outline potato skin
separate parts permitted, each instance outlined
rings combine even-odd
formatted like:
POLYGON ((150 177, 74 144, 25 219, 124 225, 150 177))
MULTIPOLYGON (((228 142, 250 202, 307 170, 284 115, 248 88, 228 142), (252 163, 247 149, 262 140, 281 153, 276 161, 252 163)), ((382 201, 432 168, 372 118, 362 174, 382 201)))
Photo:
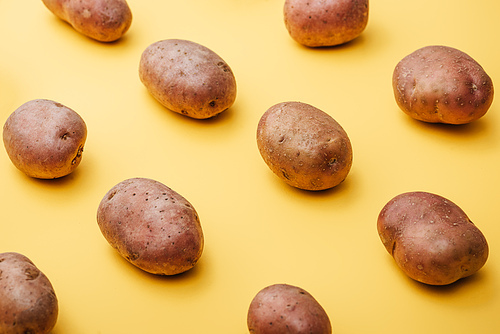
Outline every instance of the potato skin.
POLYGON ((454 48, 438 45, 431 45, 419 49, 404 57, 396 66, 393 73, 392 83, 396 102, 403 112, 415 119, 431 123, 464 124, 474 121, 485 115, 493 101, 494 91, 492 80, 475 60, 465 53, 454 48))
POLYGON ((247 324, 250 334, 332 334, 332 329, 328 315, 323 308, 312 295, 299 287, 286 284, 275 284, 267 287, 258 292, 250 304, 247 316, 247 324))
POLYGON ((206 47, 191 41, 176 39, 169 39, 153 43, 145 49, 140 59, 139 72, 140 79, 152 96, 168 109, 186 116, 197 119, 205 119, 210 118, 224 111, 234 104, 237 90, 235 77, 229 65, 219 56, 214 52, 206 47))
POLYGON ((121 38, 130 28, 132 21, 132 13, 126 1, 124 0, 42 0, 46 7, 55 15, 64 21, 68 22, 76 31, 86 36, 101 42, 112 42, 121 38))
POLYGON ((183 197, 165 185, 155 180, 144 178, 132 178, 123 181, 111 188, 100 202, 97 214, 97 222, 104 237, 124 258, 137 267, 149 273, 161 275, 175 275, 193 268, 201 256, 204 244, 204 238, 198 215, 192 205, 183 197))
POLYGON ((368 23, 369 9, 369 0, 325 0, 321 1, 301 0, 286 0, 284 6, 284 17, 285 25, 291 37, 300 44, 310 47, 321 47, 338 45, 346 43, 358 37, 365 29, 368 23))
POLYGON ((488 255, 488 244, 483 234, 469 219, 463 210, 452 202, 438 195, 425 192, 408 192, 396 196, 384 206, 379 215, 377 223, 378 234, 387 251, 391 254, 402 271, 414 280, 431 285, 447 285, 477 272, 486 262, 488 255))
POLYGON ((56 324, 58 316, 58 301, 54 289, 47 277, 25 256, 16 252, 0 253, 0 333, 5 334, 24 334, 28 333, 45 334, 50 332, 56 324))
POLYGON ((87 135, 87 129, 84 120, 73 110, 55 101, 39 99, 27 102, 14 111, 8 118, 3 128, 3 139, 6 150, 13 164, 20 170, 31 177, 43 179, 51 179, 63 177, 74 171, 81 162, 83 150, 87 135))
POLYGON ((263 115, 258 123, 257 134, 257 144, 261 155, 268 166, 277 176, 291 186, 301 189, 314 191, 327 189, 337 186, 347 177, 352 165, 352 147, 347 134, 341 126, 330 116, 314 106, 300 102, 283 102, 270 107, 263 115))

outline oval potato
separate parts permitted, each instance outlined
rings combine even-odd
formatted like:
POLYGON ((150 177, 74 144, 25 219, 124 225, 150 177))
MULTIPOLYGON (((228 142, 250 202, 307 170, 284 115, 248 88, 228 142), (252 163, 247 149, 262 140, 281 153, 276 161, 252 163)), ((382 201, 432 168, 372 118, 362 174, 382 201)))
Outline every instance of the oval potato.
POLYGON ((116 249, 124 258, 137 267, 149 273, 161 275, 173 275, 181 273, 193 268, 201 256, 204 244, 204 238, 198 215, 193 206, 182 196, 165 185, 155 180, 144 178, 132 178, 120 182, 109 190, 99 204, 97 215, 97 221, 102 234, 112 247, 116 249))
POLYGON ((257 131, 257 145, 263 159, 270 169, 281 179, 293 187, 306 190, 323 190, 338 186, 347 176, 352 166, 352 150, 351 143, 347 134, 341 126, 330 115, 311 105, 300 102, 283 102, 270 107, 259 120, 257 131))
POLYGON ((118 40, 129 30, 132 22, 132 14, 130 8, 125 0, 42 0, 46 7, 55 15, 72 26, 78 32, 86 36, 101 42, 112 42, 118 40))
POLYGON ((298 287, 287 284, 274 284, 259 291, 252 301, 249 307, 247 317, 247 325, 250 333, 255 334, 281 334, 285 333, 292 334, 312 333, 317 334, 332 334, 332 329, 331 324, 328 316, 326 312, 316 299, 308 292, 298 287))
POLYGON ((346 43, 358 37, 365 29, 368 23, 369 5, 368 0, 324 0, 320 1, 300 0, 286 0, 284 6, 284 17, 285 25, 291 37, 300 44, 310 47, 321 47, 338 45, 346 43))
POLYGON ((168 109, 186 116, 197 119, 206 119, 217 115, 232 106, 236 98, 236 82, 233 72, 227 63, 213 51, 206 47, 191 41, 176 39, 169 39, 156 42, 146 48, 141 56, 139 68, 140 79, 152 96, 168 109))
POLYGON ((425 192, 408 192, 396 196, 384 206, 379 215, 377 223, 378 234, 387 251, 391 254, 397 264, 405 274, 417 281, 431 285, 447 285, 477 272, 486 262, 488 255, 488 244, 483 234, 470 220, 463 210, 451 201, 438 195, 425 192))
POLYGON ((28 333, 45 334, 49 333, 55 326, 57 321, 59 308, 56 295, 52 285, 47 277, 26 256, 14 252, 0 253, 0 333, 5 334, 24 334, 28 333))
POLYGON ((415 119, 431 123, 464 124, 474 121, 485 115, 493 101, 494 90, 492 81, 483 68, 475 60, 465 53, 457 49, 439 45, 431 45, 419 49, 404 57, 396 66, 393 73, 392 83, 396 102, 403 112, 415 119))
POLYGON ((40 99, 27 102, 14 111, 8 118, 3 128, 3 142, 9 157, 14 165, 20 170, 31 177, 43 179, 51 179, 63 177, 73 172, 81 162, 83 150, 87 135, 87 129, 84 120, 73 110, 55 101, 40 99))

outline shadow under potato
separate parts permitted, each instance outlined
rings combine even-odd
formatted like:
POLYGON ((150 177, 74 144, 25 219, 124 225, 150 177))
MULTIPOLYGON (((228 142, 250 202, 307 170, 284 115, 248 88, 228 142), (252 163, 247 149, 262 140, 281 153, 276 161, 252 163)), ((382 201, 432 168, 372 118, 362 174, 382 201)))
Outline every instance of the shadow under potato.
POLYGON ((112 261, 119 261, 124 270, 129 271, 135 275, 140 276, 140 278, 149 279, 161 282, 161 281, 178 282, 183 281, 194 280, 201 277, 206 270, 204 260, 204 255, 200 258, 194 267, 184 272, 173 275, 162 275, 150 273, 145 271, 129 262, 114 249, 110 246, 108 251, 112 253, 112 261))

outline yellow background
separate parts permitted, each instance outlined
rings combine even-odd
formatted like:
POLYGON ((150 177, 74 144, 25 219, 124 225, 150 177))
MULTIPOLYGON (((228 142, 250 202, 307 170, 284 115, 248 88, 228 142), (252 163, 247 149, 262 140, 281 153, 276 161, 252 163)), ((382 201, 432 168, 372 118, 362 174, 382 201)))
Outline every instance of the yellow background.
POLYGON ((417 1, 371 0, 368 27, 358 39, 339 48, 305 49, 291 39, 283 24, 283 0, 193 0, 173 1, 129 0, 134 22, 125 37, 117 43, 103 44, 82 36, 56 17, 38 0, 1 0, 0 5, 0 124, 24 102, 38 98, 52 99, 77 111, 87 123, 88 137, 80 167, 64 179, 44 181, 29 178, 14 168, 2 146, 0 154, 0 252, 15 251, 28 256, 51 280, 59 300, 60 314, 52 334, 204 333, 247 333, 246 314, 251 300, 259 290, 273 283, 289 283, 309 291, 328 312, 335 334, 386 333, 498 333, 500 326, 500 218, 500 107, 496 98, 488 113, 481 120, 465 126, 429 125, 410 119, 397 108, 390 81, 394 67, 400 59, 424 45, 441 44, 461 49, 477 60, 500 87, 500 2, 492 1, 421 0, 417 1), (117 183, 132 176, 157 179, 186 197, 197 209, 205 235, 205 250, 195 269, 176 277, 159 277, 142 272, 121 258, 104 239, 96 223, 97 206, 106 192, 117 183), (377 236, 376 221, 381 208, 396 194, 417 190, 435 192, 458 204, 484 233, 491 247, 488 262, 476 275, 445 287, 430 287, 411 280, 399 270, 377 236), (344 127, 352 142, 354 154, 353 169, 344 183, 332 190, 316 193, 297 190, 282 183, 265 165, 256 147, 256 127, 261 116, 272 104, 293 100, 309 103, 329 113, 344 127), (151 43, 168 38, 183 38, 205 45, 220 55, 232 68, 239 86, 235 105, 215 119, 196 121, 166 110, 150 96, 137 75, 141 52, 151 43))

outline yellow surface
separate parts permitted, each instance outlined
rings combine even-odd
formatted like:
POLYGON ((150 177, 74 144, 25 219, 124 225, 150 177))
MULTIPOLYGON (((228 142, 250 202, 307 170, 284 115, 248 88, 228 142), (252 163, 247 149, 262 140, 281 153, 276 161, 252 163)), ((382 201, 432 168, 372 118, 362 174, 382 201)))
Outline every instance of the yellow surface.
POLYGON ((499 2, 442 0, 399 1, 387 0, 371 1, 369 24, 360 38, 342 47, 309 50, 291 40, 283 24, 283 0, 192 0, 174 1, 128 0, 134 16, 131 28, 122 41, 106 45, 86 38, 52 15, 39 0, 4 0, 0 2, 0 124, 22 103, 37 98, 53 99, 77 111, 87 123, 88 138, 81 164, 73 174, 60 180, 43 181, 29 178, 14 168, 3 148, 0 154, 0 252, 17 251, 29 257, 50 278, 59 299, 60 315, 52 334, 221 333, 247 333, 246 315, 250 301, 262 287, 279 282, 297 285, 309 291, 326 309, 336 334, 383 333, 429 334, 448 333, 498 333, 500 304, 500 213, 500 107, 496 98, 485 118, 466 126, 429 125, 412 120, 399 110, 392 94, 391 77, 396 63, 410 52, 429 44, 443 44, 463 50, 477 60, 500 88, 499 2), (100 200, 112 186, 128 177, 156 178, 186 197, 198 209, 205 235, 205 251, 195 269, 177 277, 157 277, 141 271, 122 259, 107 243, 98 229, 95 216, 100 200), (383 247, 376 231, 376 217, 385 203, 399 193, 416 190, 435 192, 459 204, 487 237, 491 254, 484 268, 474 276, 447 287, 429 287, 406 278, 383 247), (307 102, 327 112, 343 126, 353 143, 354 165, 346 181, 334 190, 317 193, 296 190, 282 183, 265 165, 257 149, 255 137, 258 120, 272 104, 292 100, 307 102), (150 43, 169 38, 189 39, 211 48, 231 65, 239 87, 235 105, 214 120, 193 121, 165 109, 150 96, 138 78, 138 65, 141 53, 150 43))

